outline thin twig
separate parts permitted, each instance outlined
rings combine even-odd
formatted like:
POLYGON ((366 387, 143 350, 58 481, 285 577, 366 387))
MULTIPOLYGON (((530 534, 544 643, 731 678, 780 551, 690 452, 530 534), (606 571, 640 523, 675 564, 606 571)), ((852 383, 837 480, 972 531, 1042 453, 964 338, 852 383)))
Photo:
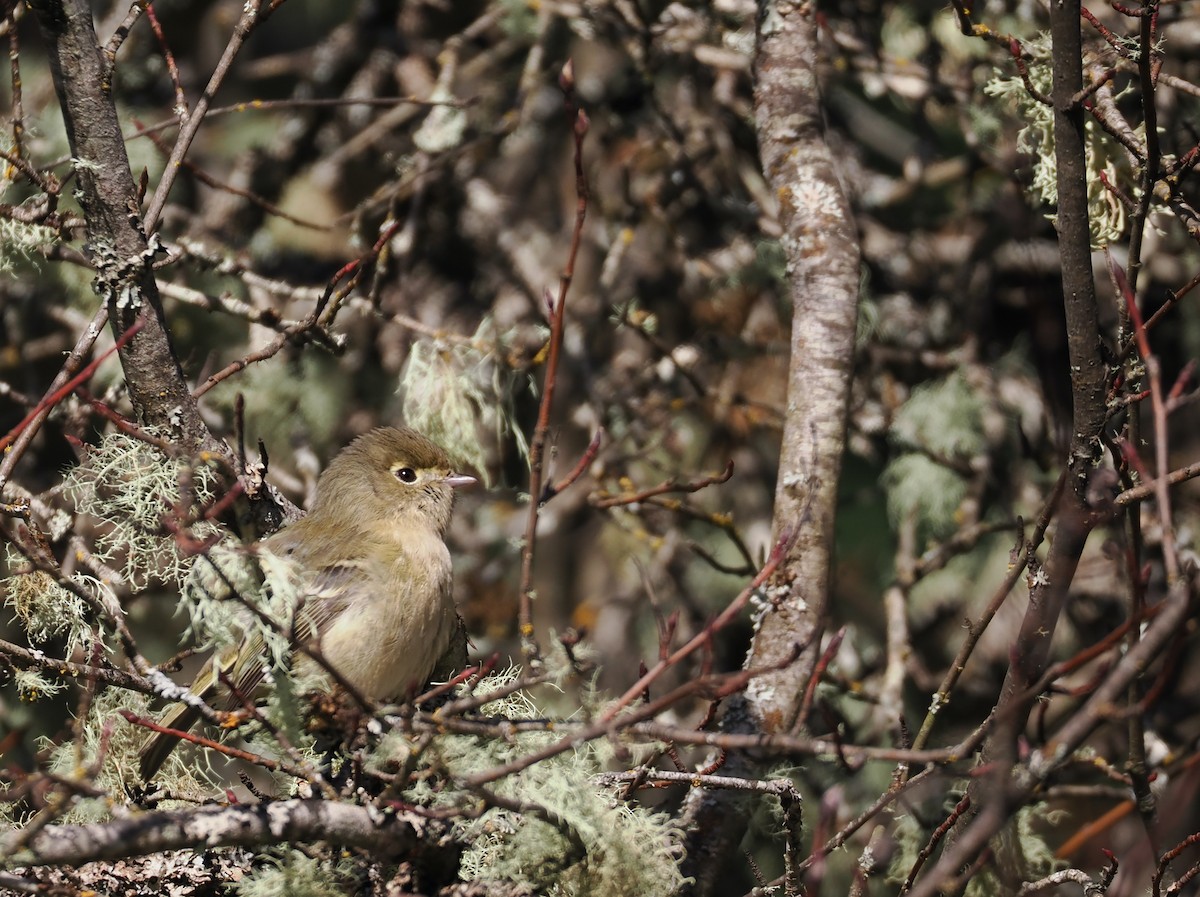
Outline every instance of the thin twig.
POLYGON ((524 536, 519 591, 518 625, 523 655, 528 665, 534 670, 541 665, 540 651, 535 636, 532 607, 535 596, 533 585, 533 570, 542 487, 544 455, 548 435, 564 328, 566 298, 572 282, 589 201, 589 192, 583 165, 583 142, 589 127, 588 116, 575 106, 573 66, 569 60, 562 70, 560 81, 566 107, 573 120, 575 183, 577 201, 576 216, 568 258, 560 276, 558 297, 550 309, 551 330, 548 344, 542 395, 529 453, 530 475, 530 507, 524 536))
POLYGON ((89 380, 101 363, 129 342, 144 325, 146 320, 143 315, 121 334, 120 338, 109 348, 77 374, 60 387, 55 388, 49 393, 7 435, 0 439, 0 452, 4 452, 35 420, 49 413, 52 408, 81 384, 89 380))
POLYGON ((681 483, 672 478, 656 486, 633 492, 626 492, 615 495, 604 493, 591 497, 590 501, 596 508, 606 508, 643 502, 652 497, 674 492, 695 493, 709 486, 726 482, 733 476, 734 464, 731 459, 720 474, 706 476, 691 482, 681 483))
POLYGON ((205 119, 214 97, 229 71, 235 58, 253 29, 265 16, 259 17, 262 0, 248 0, 225 49, 200 97, 184 122, 143 220, 143 227, 146 234, 154 233, 161 217, 171 190, 189 149, 205 119))

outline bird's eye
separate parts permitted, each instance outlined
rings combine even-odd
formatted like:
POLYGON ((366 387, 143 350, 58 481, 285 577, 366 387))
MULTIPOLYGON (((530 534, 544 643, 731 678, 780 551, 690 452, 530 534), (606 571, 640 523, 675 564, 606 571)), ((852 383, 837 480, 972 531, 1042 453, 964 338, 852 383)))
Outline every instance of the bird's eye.
POLYGON ((395 473, 398 479, 403 482, 410 484, 416 481, 417 475, 415 471, 409 467, 403 467, 396 470, 395 473))

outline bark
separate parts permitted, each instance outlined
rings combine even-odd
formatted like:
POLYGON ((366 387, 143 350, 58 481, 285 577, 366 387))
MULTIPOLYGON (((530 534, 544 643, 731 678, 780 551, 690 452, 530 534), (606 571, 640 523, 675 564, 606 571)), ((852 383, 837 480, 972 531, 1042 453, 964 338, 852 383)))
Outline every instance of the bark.
POLYGON ((46 826, 31 837, 22 829, 0 837, 0 856, 6 857, 8 866, 79 865, 98 860, 115 860, 164 851, 187 849, 210 849, 233 846, 251 847, 321 841, 349 848, 354 847, 370 850, 376 859, 396 858, 412 851, 427 837, 428 820, 380 814, 366 807, 348 805, 333 801, 312 799, 264 802, 260 804, 204 807, 190 810, 149 812, 95 824, 46 826))
POLYGON ((844 448, 856 329, 860 268, 858 236, 832 153, 825 140, 816 73, 816 24, 813 6, 798 2, 769 3, 760 25, 755 96, 760 152, 767 177, 778 197, 793 314, 787 408, 775 501, 774 528, 777 536, 789 531, 797 534, 784 563, 768 587, 769 609, 761 616, 748 663, 754 669, 781 664, 799 648, 799 661, 755 679, 746 693, 755 720, 765 732, 790 731, 796 724, 801 699, 820 651, 819 636, 825 620, 829 589, 837 492, 844 448))
MULTIPOLYGON (((724 731, 782 733, 805 724, 799 717, 803 698, 820 652, 829 594, 836 502, 844 446, 857 317, 860 265, 859 240, 832 152, 825 139, 818 84, 815 8, 809 3, 778 0, 762 5, 755 68, 756 123, 763 169, 778 201, 793 313, 787 407, 774 512, 775 535, 794 534, 786 558, 765 589, 766 607, 758 622, 746 668, 772 670, 752 680, 744 695, 731 699, 722 721, 724 731)), ((733 792, 692 789, 685 814, 690 833, 685 873, 696 878, 695 893, 709 894, 722 863, 745 829, 732 803, 741 798, 733 792)), ((755 763, 748 755, 729 756, 723 771, 731 775, 753 775, 755 763)))
POLYGON ((794 530, 796 538, 768 587, 769 606, 758 625, 748 663, 751 668, 775 667, 800 650, 799 660, 754 680, 747 691, 752 717, 764 733, 786 732, 796 726, 800 702, 821 649, 820 638, 829 595, 829 574, 833 556, 833 533, 854 351, 854 330, 858 317, 859 253, 857 232, 824 132, 816 74, 816 21, 813 8, 802 2, 768 4, 759 31, 755 98, 760 149, 764 171, 779 198, 792 305, 792 340, 787 392, 787 410, 775 498, 775 535, 794 530))
MULTIPOLYGON (((1039 580, 1031 586, 1029 602, 996 707, 995 724, 983 746, 982 760, 993 772, 974 781, 968 791, 972 808, 949 841, 961 850, 966 841, 981 849, 991 837, 1003 886, 1015 892, 1030 876, 1015 831, 1001 831, 1013 825, 1012 814, 1020 803, 1014 799, 1013 770, 1017 760, 1018 743, 1038 695, 1036 686, 1049 664, 1054 633, 1064 610, 1076 569, 1091 531, 1113 515, 1116 477, 1111 471, 1097 471, 1103 450, 1101 438, 1106 412, 1107 367, 1103 358, 1091 256, 1083 106, 1073 101, 1083 82, 1080 7, 1079 1, 1050 4, 1053 69, 1052 92, 1058 203, 1056 216, 1072 385, 1072 434, 1068 460, 1069 479, 1057 509, 1055 530, 1039 580)), ((932 889, 940 878, 947 882, 959 872, 942 863, 930 875, 932 889)))
POLYGON ((138 191, 133 178, 111 90, 110 77, 95 34, 90 4, 83 0, 31 0, 47 50, 72 154, 78 186, 76 193, 87 224, 87 254, 97 273, 93 286, 107 306, 114 335, 119 336, 144 313, 147 324, 120 352, 130 397, 139 421, 170 434, 190 450, 216 447, 216 441, 202 421, 172 347, 152 269, 157 244, 142 231, 138 191))
POLYGON ((1082 87, 1082 57, 1079 1, 1050 4, 1053 47, 1053 91, 1058 197, 1057 222, 1072 381, 1073 425, 1069 459, 1070 477, 1060 505, 1055 533, 1044 567, 1046 585, 1034 588, 997 708, 998 724, 984 746, 984 760, 1015 761, 1016 743, 1037 695, 1029 691, 1046 670, 1055 627, 1064 607, 1074 573, 1090 532, 1113 509, 1102 501, 1103 489, 1094 490, 1096 497, 1089 497, 1089 487, 1102 485, 1095 470, 1103 452, 1100 437, 1105 418, 1106 366, 1101 354, 1100 331, 1091 259, 1083 107, 1071 100, 1082 87))

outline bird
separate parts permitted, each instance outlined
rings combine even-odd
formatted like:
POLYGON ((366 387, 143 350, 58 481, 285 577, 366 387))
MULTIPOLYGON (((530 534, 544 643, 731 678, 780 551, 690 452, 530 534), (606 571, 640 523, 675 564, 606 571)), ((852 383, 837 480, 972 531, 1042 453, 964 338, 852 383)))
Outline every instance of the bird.
MULTIPOLYGON (((331 669, 337 678, 361 697, 374 701, 400 699, 426 683, 462 627, 453 599, 451 557, 444 538, 451 519, 455 490, 476 483, 475 477, 455 472, 444 448, 408 427, 381 427, 358 437, 333 458, 319 477, 309 514, 259 543, 272 553, 293 562, 299 575, 304 611, 296 640, 331 669)), ((260 690, 265 675, 263 639, 259 634, 216 654, 197 676, 189 690, 207 703, 220 696, 222 675, 237 688, 226 699, 230 709, 260 690)), ((142 780, 149 782, 178 742, 176 736, 155 731, 138 751, 142 780)), ((199 720, 200 712, 183 701, 167 708, 159 725, 186 732, 199 720)))

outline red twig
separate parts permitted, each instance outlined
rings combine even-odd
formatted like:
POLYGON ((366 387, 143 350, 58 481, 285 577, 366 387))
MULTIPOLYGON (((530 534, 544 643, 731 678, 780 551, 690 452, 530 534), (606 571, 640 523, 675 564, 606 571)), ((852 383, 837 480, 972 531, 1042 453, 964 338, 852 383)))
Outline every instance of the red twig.
POLYGON ((1071 657, 1051 666, 1035 687, 1037 693, 1041 693, 1052 682, 1071 673, 1115 647, 1133 627, 1142 625, 1146 621, 1156 616, 1161 609, 1161 605, 1145 606, 1135 615, 1121 624, 1094 644, 1081 650, 1071 657))
MULTIPOLYGON (((1113 195, 1126 209, 1131 211, 1135 209, 1137 204, 1121 187, 1113 182, 1102 169, 1098 175, 1101 184, 1107 192, 1113 195)), ((1089 111, 1096 112, 1094 108, 1089 106, 1089 111)))
POLYGON ((1170 849, 1162 854, 1158 861, 1155 872, 1152 878, 1152 897, 1159 897, 1163 877, 1170 862, 1175 859, 1186 849, 1200 842, 1200 831, 1190 835, 1170 849))
POLYGON ((1190 384, 1197 366, 1197 360, 1193 359, 1188 361, 1180 371, 1172 387, 1167 396, 1168 409, 1170 409, 1171 404, 1177 402, 1181 397, 1186 389, 1190 384))
POLYGON ((902 895, 911 889, 920 870, 952 827, 970 807, 970 800, 969 795, 964 795, 952 812, 934 832, 927 843, 921 851, 900 891, 902 895))
POLYGON ((416 696, 413 700, 413 705, 419 705, 434 699, 450 691, 458 685, 473 677, 483 678, 490 674, 498 662, 499 654, 494 654, 483 663, 467 667, 448 681, 437 685, 420 695, 416 696))
POLYGON ((1119 0, 1110 0, 1110 4, 1113 9, 1121 14, 1131 18, 1143 18, 1152 14, 1150 7, 1143 7, 1137 8, 1129 7, 1119 2, 1119 0))
POLYGON ((846 627, 842 626, 834 635, 815 666, 806 688, 801 704, 797 719, 802 724, 807 718, 812 706, 817 686, 821 677, 828 668, 840 647, 846 633, 846 627))
POLYGON ((1124 270, 1106 249, 1105 253, 1112 279, 1128 310, 1134 331, 1134 340, 1145 364, 1150 386, 1155 439, 1154 444, 1156 470, 1153 482, 1162 532, 1163 559, 1169 583, 1174 583, 1179 574, 1178 562, 1171 520, 1171 510, 1168 481, 1167 411, 1161 383, 1161 369, 1157 358, 1151 351, 1144 322, 1134 290, 1124 270))
POLYGON ((1147 331, 1152 330, 1167 313, 1174 308, 1175 304, 1200 285, 1200 273, 1197 273, 1190 281, 1178 290, 1168 291, 1166 300, 1158 309, 1144 324, 1147 331))
POLYGON ((1123 460, 1138 476, 1141 481, 1153 490, 1154 479, 1137 449, 1128 439, 1122 437, 1115 439, 1115 444, 1119 449, 1123 460))
MULTIPOLYGON (((206 113, 206 119, 238 113, 284 110, 343 108, 362 106, 378 108, 389 108, 406 104, 425 107, 471 108, 479 101, 475 97, 431 99, 412 96, 389 96, 373 97, 361 96, 355 97, 265 99, 254 99, 225 106, 210 108, 206 113)), ((179 115, 143 126, 139 125, 138 132, 129 136, 129 140, 170 129, 181 124, 179 115)))
POLYGON ((742 610, 757 591, 770 577, 783 560, 787 549, 794 537, 793 533, 786 533, 777 543, 768 560, 751 583, 713 620, 684 645, 657 663, 628 688, 621 698, 610 706, 600 718, 600 722, 609 722, 628 705, 635 700, 669 667, 677 663, 710 642, 713 635, 731 622, 742 610))
POLYGON ((31 421, 59 402, 92 376, 101 363, 128 343, 145 324, 145 316, 138 318, 115 342, 113 346, 101 354, 61 387, 41 400, 22 420, 19 424, 0 440, 0 452, 3 452, 31 421))
POLYGON ((1052 103, 1048 96, 1036 88, 1032 82, 1024 56, 1022 45, 1016 38, 1009 38, 1009 51, 1013 58, 1019 75, 1028 94, 1037 102, 1050 107, 1052 103))
POLYGON ((1081 15, 1114 50, 1123 58, 1129 59, 1131 55, 1129 48, 1123 43, 1122 39, 1115 34, 1106 26, 1089 10, 1085 7, 1081 7, 1081 15))
POLYGON ((553 484, 548 484, 540 501, 543 505, 556 495, 570 486, 583 474, 595 458, 598 453, 604 432, 604 428, 598 428, 591 441, 574 468, 561 480, 553 484))
POLYGON ((93 396, 88 390, 81 386, 76 386, 75 391, 79 398, 91 406, 96 413, 113 423, 119 430, 155 448, 170 457, 178 454, 177 448, 166 440, 161 439, 146 431, 104 402, 93 396))
POLYGON ((1088 99, 1097 91, 1112 80, 1118 71, 1114 68, 1109 68, 1078 92, 1072 98, 1072 106, 1084 103, 1088 99))
POLYGON ((341 302, 361 279, 368 263, 372 263, 379 258, 388 243, 402 226, 402 222, 393 220, 381 233, 368 252, 340 268, 329 281, 321 298, 317 303, 311 318, 314 324, 319 322, 323 327, 331 324, 341 302), (333 288, 344 280, 348 281, 335 295, 333 288))
POLYGON ((222 497, 214 502, 205 510, 201 513, 199 519, 207 521, 215 520, 225 513, 246 489, 240 479, 235 481, 222 497))
POLYGON ((231 747, 203 736, 186 731, 163 726, 153 720, 140 716, 126 709, 122 709, 118 711, 129 723, 146 728, 154 732, 171 736, 226 755, 233 758, 256 764, 270 770, 280 769, 281 765, 279 761, 246 751, 231 747))
POLYGON ((186 121, 188 117, 188 110, 186 97, 182 87, 178 69, 172 52, 166 40, 165 35, 154 11, 153 4, 148 3, 145 10, 147 18, 162 50, 167 67, 170 79, 174 88, 176 97, 175 110, 181 121, 186 121))
POLYGON ((223 534, 218 530, 203 540, 195 538, 189 531, 191 526, 200 521, 212 521, 225 512, 245 490, 241 480, 235 480, 232 486, 217 500, 206 509, 195 515, 190 515, 181 508, 177 508, 173 513, 165 514, 162 519, 162 527, 172 534, 180 550, 186 556, 193 556, 207 552, 223 538, 223 534))
POLYGON ((534 594, 532 579, 542 487, 543 462, 563 336, 566 298, 572 281, 589 200, 589 191, 583 167, 583 141, 588 131, 589 121, 583 110, 575 108, 573 66, 569 60, 562 69, 560 83, 567 109, 573 118, 575 182, 577 202, 575 223, 568 258, 560 277, 558 299, 551 306, 549 339, 542 396, 538 416, 530 446, 530 508, 524 538, 519 593, 518 624, 523 655, 530 666, 537 667, 540 663, 540 653, 535 637, 532 613, 534 594))
POLYGON ((1119 863, 1116 854, 1112 851, 1106 848, 1101 848, 1101 851, 1109 861, 1102 872, 1101 881, 1101 893, 1106 893, 1119 870, 1119 863))

